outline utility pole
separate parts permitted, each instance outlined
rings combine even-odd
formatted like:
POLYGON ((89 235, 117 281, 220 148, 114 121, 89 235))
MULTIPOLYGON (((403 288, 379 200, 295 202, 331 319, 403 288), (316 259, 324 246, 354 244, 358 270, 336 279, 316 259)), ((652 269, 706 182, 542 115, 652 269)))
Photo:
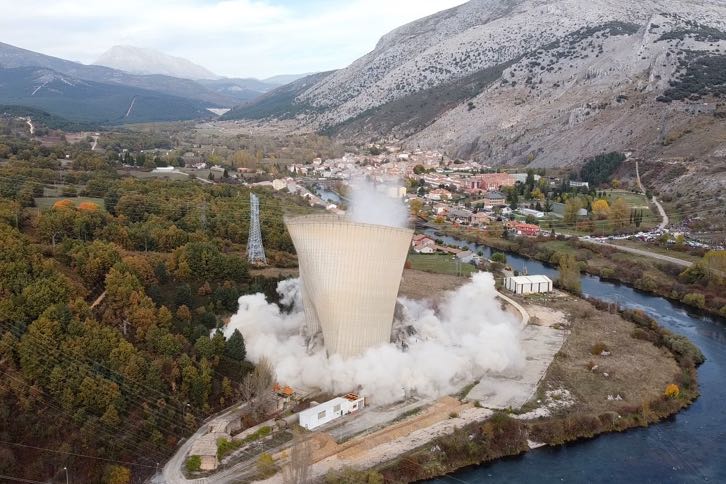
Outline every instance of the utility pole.
POLYGON ((65 467, 62 469, 65 471, 66 479, 66 484, 69 484, 69 476, 68 469, 69 468, 65 467))

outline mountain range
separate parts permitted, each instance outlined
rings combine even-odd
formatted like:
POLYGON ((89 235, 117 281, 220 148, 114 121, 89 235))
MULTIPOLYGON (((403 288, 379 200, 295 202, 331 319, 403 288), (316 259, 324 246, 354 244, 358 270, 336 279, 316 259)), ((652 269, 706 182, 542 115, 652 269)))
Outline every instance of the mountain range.
POLYGON ((283 76, 266 81, 220 77, 186 60, 148 49, 117 47, 104 54, 95 65, 86 65, 34 52, 0 42, 0 104, 37 108, 69 120, 104 124, 195 119, 213 116, 209 108, 228 108, 251 101, 281 85, 285 80, 296 76, 283 76))
POLYGON ((156 74, 192 80, 209 79, 222 79, 207 69, 186 59, 169 55, 156 50, 131 46, 116 45, 104 52, 93 64, 112 68, 133 74, 144 75, 152 75, 156 74))

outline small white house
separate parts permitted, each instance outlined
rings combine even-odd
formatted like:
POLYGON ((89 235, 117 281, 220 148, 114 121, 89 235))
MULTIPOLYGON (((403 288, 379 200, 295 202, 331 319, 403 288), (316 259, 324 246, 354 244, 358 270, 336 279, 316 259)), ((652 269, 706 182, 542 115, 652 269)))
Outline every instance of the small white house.
POLYGON ((542 275, 535 275, 531 276, 526 276, 508 277, 505 281, 505 288, 510 291, 516 294, 524 294, 545 293, 552 292, 553 288, 553 282, 549 277, 542 275))
POLYGON ((330 422, 345 415, 356 412, 364 408, 364 398, 352 393, 343 397, 339 397, 318 405, 312 407, 299 413, 299 425, 307 429, 311 430, 330 422))

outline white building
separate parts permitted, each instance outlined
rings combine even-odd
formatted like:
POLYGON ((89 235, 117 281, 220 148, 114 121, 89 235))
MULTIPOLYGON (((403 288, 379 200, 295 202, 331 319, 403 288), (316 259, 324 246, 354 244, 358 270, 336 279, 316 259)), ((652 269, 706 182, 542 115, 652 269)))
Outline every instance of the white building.
POLYGON ((341 417, 358 411, 364 408, 364 398, 352 393, 343 397, 339 397, 329 401, 310 408, 299 413, 299 425, 307 429, 311 430, 341 417))
POLYGON ((544 212, 532 209, 524 208, 519 210, 520 213, 526 216, 528 215, 532 215, 534 217, 538 219, 544 218, 546 214, 544 212))
POLYGON ((542 275, 535 275, 531 276, 526 276, 508 277, 505 281, 505 288, 510 291, 516 294, 522 294, 545 293, 552 292, 553 288, 553 282, 549 277, 542 275))

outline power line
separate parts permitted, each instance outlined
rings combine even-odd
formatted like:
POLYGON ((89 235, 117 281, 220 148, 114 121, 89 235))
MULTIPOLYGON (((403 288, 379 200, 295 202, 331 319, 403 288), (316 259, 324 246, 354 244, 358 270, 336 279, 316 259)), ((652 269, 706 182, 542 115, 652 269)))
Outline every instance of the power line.
POLYGON ((156 466, 136 463, 127 461, 123 461, 94 456, 73 452, 61 451, 47 448, 12 442, 4 441, 0 440, 0 444, 19 447, 66 455, 91 459, 137 467, 156 468, 156 466))
MULTIPOLYGON (((121 446, 122 450, 141 456, 151 455, 160 460, 165 460, 164 456, 156 452, 153 448, 143 449, 138 445, 134 445, 132 442, 142 442, 139 438, 135 438, 130 442, 121 440, 114 440, 121 446)), ((15 377, 1 370, 0 372, 11 380, 26 386, 32 391, 40 394, 49 399, 50 397, 40 388, 33 386, 21 379, 15 377)), ((92 426, 111 437, 117 439, 118 432, 99 420, 94 422, 89 422, 92 426), (102 427, 106 428, 105 432, 102 427)), ((46 400, 45 402, 49 407, 53 408, 58 412, 66 416, 72 422, 74 417, 61 408, 46 400)))
POLYGON ((47 481, 39 481, 26 479, 10 476, 4 475, 0 475, 0 479, 3 479, 15 482, 27 483, 36 484, 46 484, 49 482, 47 481))

